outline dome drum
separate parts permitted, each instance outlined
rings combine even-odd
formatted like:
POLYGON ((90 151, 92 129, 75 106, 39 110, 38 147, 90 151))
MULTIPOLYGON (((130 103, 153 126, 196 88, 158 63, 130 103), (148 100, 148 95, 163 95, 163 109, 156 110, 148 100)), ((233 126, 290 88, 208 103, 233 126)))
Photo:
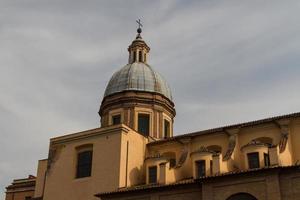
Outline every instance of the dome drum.
POLYGON ((150 49, 141 36, 139 31, 136 38, 128 48, 129 54, 129 63, 113 74, 106 88, 99 112, 101 119, 101 126, 104 127, 114 125, 121 123, 144 135, 144 136, 158 139, 173 136, 173 122, 176 114, 170 88, 165 79, 148 64, 146 62, 150 49))

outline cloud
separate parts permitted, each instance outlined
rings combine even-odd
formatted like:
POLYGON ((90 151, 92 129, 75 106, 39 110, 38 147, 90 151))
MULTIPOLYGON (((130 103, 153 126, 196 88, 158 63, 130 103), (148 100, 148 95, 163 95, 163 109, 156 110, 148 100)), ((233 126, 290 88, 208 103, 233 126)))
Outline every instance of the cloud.
POLYGON ((49 138, 67 133, 79 131, 99 126, 98 111, 105 87, 112 73, 127 63, 127 47, 135 36, 135 19, 141 18, 144 24, 143 36, 151 48, 150 55, 150 64, 166 78, 172 89, 177 111, 175 122, 175 132, 179 134, 213 127, 299 111, 300 61, 299 11, 300 5, 299 1, 219 1, 210 0, 196 1, 107 1, 71 1, 67 0, 53 1, 21 1, 14 0, 1 2, 0 9, 0 129, 1 136, 0 145, 3 149, 0 153, 0 186, 4 193, 4 188, 14 178, 21 178, 36 173, 37 160, 47 157, 49 138))

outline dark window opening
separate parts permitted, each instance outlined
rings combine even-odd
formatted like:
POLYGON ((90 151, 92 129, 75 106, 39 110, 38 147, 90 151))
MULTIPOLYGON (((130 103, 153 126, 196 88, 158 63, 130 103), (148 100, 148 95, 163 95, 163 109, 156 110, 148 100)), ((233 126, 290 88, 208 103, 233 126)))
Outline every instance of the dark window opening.
POLYGON ((197 178, 198 178, 206 176, 206 173, 205 160, 198 160, 200 161, 196 161, 196 171, 197 169, 196 174, 197 178))
POLYGON ((142 51, 139 51, 139 62, 143 62, 142 57, 142 51))
POLYGON ((115 115, 113 116, 112 117, 112 124, 115 125, 122 123, 121 122, 121 115, 115 115))
POLYGON ((266 167, 269 166, 270 166, 270 161, 269 154, 265 153, 264 154, 264 163, 266 167))
POLYGON ((164 120, 164 137, 170 137, 170 122, 168 120, 164 120))
POLYGON ((88 150, 90 151, 86 151, 78 153, 77 162, 77 169, 76 178, 80 178, 87 177, 91 176, 92 162, 92 151, 88 150))
POLYGON ((237 193, 239 194, 235 194, 226 199, 227 200, 257 200, 256 198, 249 194, 245 193, 237 193))
POLYGON ((254 153, 249 153, 247 154, 248 160, 249 169, 259 168, 260 167, 259 162, 259 153, 257 152, 252 152, 254 153))
POLYGON ((133 62, 136 62, 136 52, 134 50, 133 55, 133 62))
POLYGON ((146 52, 144 55, 144 62, 146 62, 146 52))
POLYGON ((138 132, 142 133, 143 135, 147 136, 149 135, 150 123, 150 118, 149 114, 138 114, 138 132))
POLYGON ((149 172, 148 170, 149 178, 149 183, 157 183, 157 166, 151 166, 153 167, 149 167, 149 172))
POLYGON ((210 160, 210 174, 213 175, 213 160, 210 160))
POLYGON ((26 195, 25 200, 29 200, 33 198, 31 196, 27 196, 26 195))

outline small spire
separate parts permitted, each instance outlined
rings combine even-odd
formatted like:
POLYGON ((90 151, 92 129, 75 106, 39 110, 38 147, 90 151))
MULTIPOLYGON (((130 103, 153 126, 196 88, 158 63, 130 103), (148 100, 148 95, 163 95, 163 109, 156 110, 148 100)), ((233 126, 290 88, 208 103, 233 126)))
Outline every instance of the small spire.
POLYGON ((138 33, 136 37, 136 39, 141 38, 142 38, 140 34, 142 33, 142 31, 141 27, 143 27, 143 26, 140 19, 136 20, 136 21, 138 25, 137 33, 138 33))
POLYGON ((143 27, 143 26, 140 19, 136 20, 136 22, 138 24, 137 35, 135 39, 135 40, 132 41, 131 46, 130 44, 128 48, 129 54, 129 60, 128 58, 129 63, 141 62, 146 63, 147 63, 148 58, 148 54, 150 50, 150 49, 143 39, 142 40, 141 34, 142 30, 141 27, 143 27))

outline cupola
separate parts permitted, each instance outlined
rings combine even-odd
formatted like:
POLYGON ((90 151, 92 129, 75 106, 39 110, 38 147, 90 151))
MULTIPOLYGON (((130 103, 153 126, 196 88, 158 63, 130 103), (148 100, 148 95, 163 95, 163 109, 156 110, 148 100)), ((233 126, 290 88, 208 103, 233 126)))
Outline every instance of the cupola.
POLYGON ((129 54, 128 64, 117 71, 113 74, 106 88, 99 112, 102 127, 114 125, 121 123, 126 125, 144 135, 156 139, 168 137, 171 137, 173 133, 173 123, 175 115, 176 114, 170 88, 164 78, 148 64, 148 56, 150 49, 141 36, 142 30, 140 26, 137 30, 137 35, 128 48, 129 54))

